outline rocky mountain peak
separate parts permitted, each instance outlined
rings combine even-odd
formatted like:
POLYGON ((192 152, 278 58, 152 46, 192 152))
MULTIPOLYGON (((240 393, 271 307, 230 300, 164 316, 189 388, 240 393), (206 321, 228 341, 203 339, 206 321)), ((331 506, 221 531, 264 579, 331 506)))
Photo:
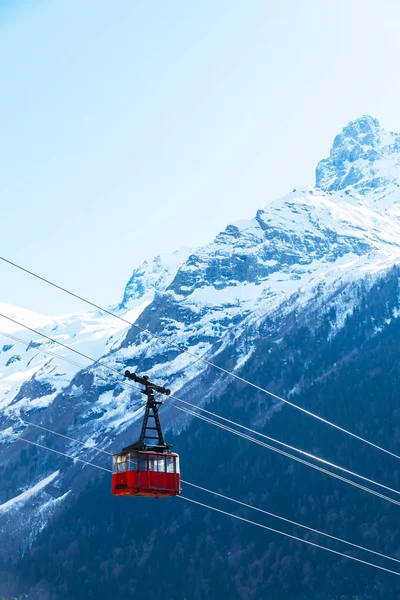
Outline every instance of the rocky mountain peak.
POLYGON ((348 123, 335 138, 328 158, 321 160, 316 168, 316 186, 326 191, 336 191, 351 188, 366 196, 372 193, 371 202, 377 201, 374 192, 379 188, 380 195, 390 184, 400 185, 400 134, 387 131, 381 127, 378 120, 368 115, 364 115, 359 118, 348 123))
POLYGON ((186 262, 192 251, 190 248, 185 247, 167 255, 158 255, 151 259, 144 261, 139 267, 135 268, 125 288, 123 298, 121 304, 117 307, 120 309, 127 309, 131 307, 132 302, 143 299, 147 296, 153 297, 155 293, 158 293, 165 290, 172 281, 180 267, 186 262))
POLYGON ((380 125, 379 121, 375 118, 369 115, 363 115, 355 120, 348 123, 343 129, 341 135, 349 138, 352 137, 356 139, 369 134, 375 135, 380 129, 380 125))

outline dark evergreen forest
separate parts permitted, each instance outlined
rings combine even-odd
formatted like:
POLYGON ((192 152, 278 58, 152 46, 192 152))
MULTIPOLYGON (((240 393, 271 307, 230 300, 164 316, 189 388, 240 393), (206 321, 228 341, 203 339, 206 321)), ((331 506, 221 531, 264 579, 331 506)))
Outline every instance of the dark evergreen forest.
MULTIPOLYGON (((250 600, 358 600, 400 599, 400 578, 305 545, 191 504, 182 499, 159 500, 112 498, 110 478, 95 473, 81 494, 70 499, 70 506, 46 528, 20 562, 2 566, 10 574, 13 593, 28 594, 29 600, 121 600, 144 597, 148 600, 250 600)), ((246 378, 271 388, 271 382, 283 382, 275 388, 290 391, 292 383, 302 376, 302 387, 291 400, 394 452, 400 453, 400 321, 392 316, 399 303, 399 272, 395 268, 387 278, 363 293, 359 305, 336 336, 330 336, 336 316, 331 310, 321 323, 297 322, 280 344, 271 349, 267 321, 257 349, 246 369, 246 378)), ((189 481, 373 549, 400 558, 399 508, 393 505, 196 419, 182 433, 169 440, 181 457, 182 477, 189 481)), ((265 413, 270 402, 262 393, 233 381, 221 397, 215 398, 207 408, 398 489, 400 485, 400 462, 286 406, 266 420, 265 413)), ((182 485, 183 495, 345 552, 346 547, 182 485)), ((394 564, 349 548, 347 553, 393 569, 394 564)))

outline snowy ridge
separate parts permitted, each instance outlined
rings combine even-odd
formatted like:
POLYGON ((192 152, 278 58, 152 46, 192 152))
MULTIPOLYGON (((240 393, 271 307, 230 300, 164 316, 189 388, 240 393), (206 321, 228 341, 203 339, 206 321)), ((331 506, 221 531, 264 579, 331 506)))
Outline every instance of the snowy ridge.
POLYGON ((13 509, 18 509, 18 506, 32 500, 32 497, 39 493, 58 477, 60 473, 58 470, 50 475, 39 482, 35 485, 24 492, 4 503, 0 505, 0 512, 5 512, 9 511, 13 509))
POLYGON ((180 267, 184 264, 193 250, 189 248, 183 248, 168 255, 158 255, 151 260, 147 260, 138 268, 133 271, 132 275, 125 288, 123 299, 118 309, 128 309, 136 300, 141 299, 150 303, 154 298, 155 294, 164 290, 169 286, 180 267))
MULTIPOLYGON (((49 406, 59 392, 67 386, 79 370, 92 364, 87 360, 52 342, 32 333, 5 319, 1 319, 0 331, 23 340, 24 344, 0 334, 0 408, 6 414, 26 412, 49 406), (57 355, 67 358, 76 364, 68 363, 58 359, 57 355)), ((108 315, 93 311, 50 317, 40 315, 27 310, 0 303, 0 313, 34 329, 82 353, 97 359, 111 351, 119 343, 129 327, 129 325, 108 315)), ((189 248, 173 253, 172 257, 156 257, 151 261, 147 261, 135 271, 125 290, 123 302, 113 311, 133 323, 152 301, 155 294, 168 286, 175 272, 190 253, 189 248)))
MULTIPOLYGON (((51 318, 28 310, 0 302, 0 313, 1 313, 15 320, 33 328, 45 327, 51 320, 51 318)), ((12 322, 2 318, 0 318, 0 330, 6 333, 11 333, 20 329, 20 327, 12 322)))
MULTIPOLYGON (((88 365, 88 361, 61 347, 54 343, 24 329, 16 330, 16 325, 12 335, 25 341, 27 345, 0 335, 0 409, 4 410, 14 404, 14 410, 24 408, 28 410, 46 407, 60 390, 68 384, 80 367, 57 359, 52 353, 66 357, 84 367, 88 365), (25 389, 25 393, 18 394, 23 384, 29 389, 29 381, 31 390, 25 389), (50 354, 44 352, 49 350, 50 354)), ((109 316, 103 317, 93 313, 76 313, 53 318, 43 319, 41 328, 30 320, 25 320, 26 324, 38 329, 46 335, 83 353, 96 358, 104 353, 118 341, 118 334, 125 328, 124 324, 109 316)), ((3 305, 3 314, 14 315, 14 310, 9 311, 3 305)))

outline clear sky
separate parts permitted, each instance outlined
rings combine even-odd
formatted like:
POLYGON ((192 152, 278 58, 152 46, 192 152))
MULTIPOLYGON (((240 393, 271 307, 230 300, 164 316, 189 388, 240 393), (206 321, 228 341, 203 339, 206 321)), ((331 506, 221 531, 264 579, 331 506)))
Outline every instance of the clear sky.
MULTIPOLYGON (((206 244, 233 219, 253 217, 258 207, 300 185, 313 183, 316 163, 328 154, 334 136, 350 120, 369 112, 388 129, 400 131, 400 35, 400 2, 396 0, 246 0, 204 0, 200 2, 179 0, 28 0, 0 2, 0 70, 2 86, 0 97, 0 253, 104 305, 118 302, 133 268, 147 257, 182 247, 206 244)), ((0 263, 1 291, 0 300, 47 314, 60 314, 85 307, 0 263)))

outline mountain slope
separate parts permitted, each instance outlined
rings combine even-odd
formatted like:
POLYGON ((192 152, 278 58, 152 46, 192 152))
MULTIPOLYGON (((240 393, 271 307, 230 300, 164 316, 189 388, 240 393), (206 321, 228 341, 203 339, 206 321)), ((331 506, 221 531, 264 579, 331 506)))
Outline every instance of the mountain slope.
MULTIPOLYGON (((302 600, 306 598, 353 600, 358 597, 368 600, 398 598, 400 584, 397 578, 282 538, 277 535, 173 499, 161 503, 112 497, 109 492, 109 478, 100 476, 98 481, 88 484, 80 497, 45 531, 17 568, 22 592, 30 590, 30 599, 81 598, 82 592, 99 600, 113 596, 117 600, 145 589, 149 600, 162 600, 166 598, 223 599, 228 595, 235 600, 263 597, 281 600, 302 600), (99 494, 104 501, 95 502, 99 494)), ((252 379, 266 386, 277 371, 288 382, 295 379, 299 362, 308 363, 309 380, 305 377, 295 401, 396 452, 399 433, 398 397, 400 320, 389 316, 398 311, 400 294, 399 269, 395 269, 363 295, 363 301, 335 338, 328 341, 335 324, 326 318, 307 333, 299 327, 296 340, 287 322, 281 324, 294 355, 288 354, 288 343, 268 354, 262 337, 248 367, 252 379)), ((397 508, 261 448, 196 420, 174 440, 175 448, 181 455, 184 478, 238 499, 399 558, 398 547, 397 508)), ((311 452, 316 452, 390 486, 398 486, 400 475, 398 462, 303 416, 288 407, 256 426, 270 435, 276 435, 311 452)), ((209 408, 248 425, 263 416, 263 398, 252 389, 231 385, 209 408)), ((183 486, 183 495, 325 545, 327 541, 297 529, 183 486)), ((390 568, 394 566, 370 556, 362 556, 390 568)), ((337 544, 327 543, 330 548, 349 551, 337 544)), ((351 556, 363 557, 351 549, 351 556)))
MULTIPOLYGON (((297 190, 267 205, 252 219, 232 223, 207 246, 150 261, 135 271, 116 310, 141 328, 127 327, 111 317, 92 314, 72 315, 40 324, 44 332, 82 350, 122 373, 126 367, 145 373, 171 387, 177 395, 200 405, 214 400, 216 411, 263 427, 275 422, 282 437, 302 418, 293 419, 269 397, 238 384, 198 359, 168 345, 163 339, 249 379, 308 406, 317 382, 335 381, 350 360, 368 381, 368 371, 357 363, 359 346, 371 338, 372 350, 385 330, 397 331, 399 311, 398 273, 395 266, 400 258, 400 195, 397 184, 399 151, 398 135, 386 132, 369 116, 350 123, 334 141, 330 157, 317 166, 317 187, 297 190), (151 338, 146 328, 164 339, 151 338)), ((31 347, 18 358, 14 346, 0 353, 3 389, 1 427, 7 431, 0 437, 1 475, 4 482, 0 495, 0 526, 7 542, 0 551, 4 557, 17 557, 21 548, 26 549, 54 516, 61 523, 82 506, 89 511, 87 490, 96 490, 97 472, 57 456, 16 442, 8 434, 24 432, 24 437, 107 467, 109 461, 92 448, 98 444, 112 452, 135 438, 143 404, 141 395, 100 365, 68 370, 53 357, 46 363, 34 345, 44 341, 28 336, 31 347), (27 414, 30 420, 87 443, 89 449, 20 423, 27 414), (22 504, 16 516, 3 509, 7 502, 36 489, 36 502, 22 504), (59 473, 46 488, 39 485, 59 469, 59 473), (20 524, 18 537, 12 538, 16 517, 20 524), (47 505, 46 519, 38 519, 43 505, 47 505)), ((395 407, 379 409, 374 402, 359 422, 354 417, 359 404, 349 398, 344 406, 324 391, 330 402, 319 398, 314 408, 347 426, 370 428, 373 411, 396 418, 395 407)), ((201 430, 167 403, 162 416, 171 437, 181 431, 183 448, 190 448, 185 462, 192 470, 197 463, 191 438, 199 439, 201 430)), ((229 454, 220 435, 214 434, 200 467, 202 475, 215 467, 211 456, 218 456, 219 443, 229 454)), ((327 452, 327 458, 337 459, 332 435, 324 437, 317 427, 312 436, 313 444, 327 452)), ((277 491, 293 487, 291 476, 282 482, 272 469, 268 481, 277 491)), ((228 489, 232 486, 233 470, 224 478, 225 458, 216 465, 228 489)), ((135 553, 149 545, 151 532, 144 524, 143 537, 135 553)), ((255 465, 244 479, 250 487, 261 466, 255 465)), ((240 595, 250 582, 234 582, 232 594, 240 595)), ((138 569, 128 584, 134 587, 147 572, 138 569)), ((259 594, 265 584, 265 573, 252 593, 259 594)), ((123 586, 118 574, 108 576, 107 581, 123 586)), ((340 447, 340 455, 345 458, 353 445, 340 447)), ((55 344, 45 342, 45 349, 60 353, 55 344)), ((106 519, 101 506, 93 518, 106 519)), ((235 469, 247 458, 239 452, 235 469)), ((208 591, 200 585, 199 599, 208 591)), ((204 562, 205 580, 211 575, 204 562)), ((188 546, 178 550, 187 557, 188 546)), ((357 382, 351 381, 350 389, 357 389, 357 382)), ((268 492, 260 489, 260 500, 268 492)), ((34 586, 35 576, 26 579, 34 586)), ((58 557, 63 548, 53 550, 58 557)))

